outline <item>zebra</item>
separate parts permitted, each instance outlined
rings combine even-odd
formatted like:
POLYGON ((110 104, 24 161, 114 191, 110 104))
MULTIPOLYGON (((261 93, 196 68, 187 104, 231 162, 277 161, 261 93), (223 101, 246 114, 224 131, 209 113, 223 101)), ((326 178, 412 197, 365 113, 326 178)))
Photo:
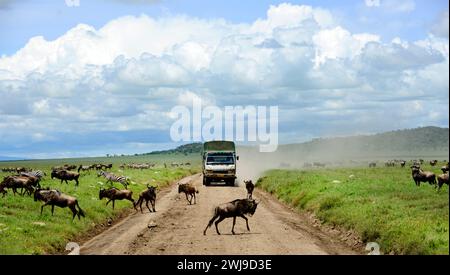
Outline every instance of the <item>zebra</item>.
POLYGON ((103 176, 106 180, 107 178, 107 182, 111 183, 112 186, 114 182, 118 182, 121 183, 127 190, 128 182, 128 178, 124 176, 117 176, 112 173, 109 173, 102 170, 98 173, 98 177, 103 176))
POLYGON ((46 173, 40 170, 34 170, 30 172, 21 172, 20 175, 23 176, 32 176, 37 177, 40 181, 45 175, 46 177, 46 173))
POLYGON ((40 187, 41 189, 40 182, 44 176, 46 176, 45 172, 44 172, 40 170, 32 170, 34 171, 26 172, 20 172, 20 176, 32 177, 36 177, 38 179, 36 185, 39 189, 40 187))

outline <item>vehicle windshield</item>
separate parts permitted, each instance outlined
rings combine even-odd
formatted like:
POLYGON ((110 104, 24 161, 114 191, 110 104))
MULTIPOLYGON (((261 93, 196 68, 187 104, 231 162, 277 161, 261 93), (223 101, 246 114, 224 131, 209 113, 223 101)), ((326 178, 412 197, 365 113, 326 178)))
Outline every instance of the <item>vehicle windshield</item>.
POLYGON ((207 161, 206 162, 208 165, 221 164, 227 165, 232 164, 234 164, 234 157, 231 155, 211 155, 207 157, 207 161))

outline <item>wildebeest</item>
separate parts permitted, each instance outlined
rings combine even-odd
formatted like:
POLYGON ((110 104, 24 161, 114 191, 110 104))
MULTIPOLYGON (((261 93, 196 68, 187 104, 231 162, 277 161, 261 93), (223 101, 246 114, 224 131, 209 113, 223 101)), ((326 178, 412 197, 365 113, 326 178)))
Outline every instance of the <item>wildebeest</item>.
POLYGON ((80 173, 80 171, 91 171, 89 170, 93 169, 93 165, 89 165, 85 166, 84 165, 80 165, 78 168, 77 172, 80 173))
POLYGON ((313 162, 313 166, 316 167, 324 167, 327 165, 325 163, 317 162, 313 162))
POLYGON ((449 174, 447 173, 443 174, 442 174, 437 177, 437 181, 438 191, 440 190, 444 183, 445 184, 449 185, 449 174))
POLYGON ((441 171, 445 174, 447 172, 449 172, 449 163, 445 164, 447 165, 441 167, 441 171))
POLYGON ((252 194, 255 186, 252 182, 252 180, 244 180, 244 182, 246 186, 245 186, 247 190, 247 197, 248 199, 252 199, 252 194))
POLYGON ((4 167, 0 169, 2 170, 0 171, 5 172, 16 172, 16 168, 12 167, 4 167))
POLYGON ((21 189, 20 195, 22 195, 26 192, 31 196, 34 190, 33 185, 34 187, 37 180, 36 176, 32 178, 31 177, 19 176, 6 176, 0 184, 0 192, 3 193, 3 197, 6 193, 6 188, 12 189, 14 196, 17 192, 17 189, 21 189))
POLYGON ((100 189, 99 194, 99 198, 101 201, 104 197, 109 199, 106 204, 107 206, 112 200, 112 207, 114 211, 115 204, 115 200, 121 200, 125 199, 130 201, 133 203, 133 207, 135 207, 135 202, 133 198, 132 197, 133 192, 130 190, 120 190, 114 187, 110 188, 106 190, 104 189, 100 189))
POLYGON ((255 200, 245 199, 236 199, 236 200, 226 203, 220 205, 215 207, 213 216, 206 227, 203 233, 205 235, 208 228, 212 226, 213 222, 217 219, 216 223, 215 221, 216 232, 220 235, 218 228, 218 224, 222 221, 227 218, 233 218, 233 223, 231 231, 233 235, 235 234, 234 229, 235 224, 236 220, 236 217, 242 217, 246 222, 247 230, 250 231, 248 223, 248 219, 244 216, 247 214, 251 216, 255 213, 258 204, 255 200))
POLYGON ((401 162, 400 160, 400 164, 402 168, 404 168, 406 164, 406 161, 402 160, 401 162))
POLYGON ((179 184, 178 191, 178 193, 184 192, 187 200, 188 200, 189 204, 192 204, 192 199, 194 199, 194 204, 196 204, 196 196, 195 194, 200 192, 196 189, 196 188, 188 183, 186 184, 179 184))
POLYGON ((7 193, 5 186, 4 186, 0 184, 0 192, 2 195, 2 199, 7 193))
POLYGON ((18 167, 17 166, 16 171, 19 175, 21 172, 27 172, 31 171, 31 169, 24 167, 18 167))
POLYGON ((45 203, 41 207, 41 216, 43 211, 44 206, 48 205, 52 205, 51 213, 54 214, 54 206, 57 206, 61 208, 69 207, 73 214, 72 221, 77 215, 79 220, 81 216, 86 217, 84 212, 80 207, 76 198, 62 193, 58 190, 52 190, 48 189, 37 189, 34 193, 34 201, 41 201, 45 203))
POLYGON ((53 179, 56 178, 61 180, 61 184, 62 184, 64 180, 68 185, 68 181, 72 181, 73 179, 76 183, 76 186, 80 185, 78 180, 80 175, 79 173, 65 170, 52 170, 51 174, 51 178, 53 179))
POLYGON ((376 167, 376 163, 374 162, 370 162, 369 164, 369 168, 372 168, 376 167))
POLYGON ((55 166, 50 169, 55 170, 65 170, 69 171, 72 170, 77 169, 77 167, 78 166, 74 165, 65 164, 61 166, 55 166))
POLYGON ((433 160, 429 162, 431 166, 435 166, 438 162, 437 160, 433 160))
POLYGON ((136 206, 139 205, 141 212, 142 213, 143 213, 142 206, 142 204, 144 201, 145 200, 147 208, 148 208, 151 213, 152 211, 149 207, 148 203, 150 202, 152 206, 153 212, 156 212, 155 208, 156 194, 156 187, 151 186, 147 185, 147 190, 142 191, 139 196, 139 198, 135 204, 133 205, 137 212, 137 210, 136 206))
POLYGON ((420 183, 423 182, 427 182, 431 185, 436 184, 436 177, 434 173, 433 172, 423 171, 417 166, 411 166, 412 172, 412 176, 416 186, 420 186, 420 183))

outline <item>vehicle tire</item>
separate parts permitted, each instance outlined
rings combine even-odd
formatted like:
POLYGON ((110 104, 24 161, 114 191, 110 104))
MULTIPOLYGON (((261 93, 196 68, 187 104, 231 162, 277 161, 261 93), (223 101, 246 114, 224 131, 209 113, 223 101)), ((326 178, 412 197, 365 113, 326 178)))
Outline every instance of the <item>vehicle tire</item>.
POLYGON ((226 181, 226 185, 229 186, 233 186, 233 188, 235 184, 235 180, 234 179, 230 179, 226 181))
POLYGON ((211 181, 209 178, 204 177, 203 181, 203 185, 208 186, 210 185, 211 181))

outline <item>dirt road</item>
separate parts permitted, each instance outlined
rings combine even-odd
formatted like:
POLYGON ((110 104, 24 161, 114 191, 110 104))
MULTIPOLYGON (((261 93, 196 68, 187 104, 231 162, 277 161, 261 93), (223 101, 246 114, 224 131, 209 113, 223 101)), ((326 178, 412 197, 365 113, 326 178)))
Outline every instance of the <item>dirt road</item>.
POLYGON ((195 175, 183 179, 182 182, 190 182, 196 185, 199 190, 197 197, 197 204, 189 205, 183 194, 178 194, 176 185, 158 194, 156 205, 157 213, 150 213, 147 209, 143 214, 139 213, 133 214, 82 245, 80 254, 144 254, 148 255, 169 254, 182 255, 180 254, 209 255, 221 254, 230 255, 261 254, 268 255, 303 254, 357 254, 358 252, 313 225, 305 217, 292 211, 262 191, 255 190, 254 198, 261 201, 254 216, 249 218, 250 233, 246 229, 244 220, 238 217, 235 229, 236 235, 231 234, 232 219, 226 219, 218 225, 222 235, 217 235, 213 224, 204 237, 203 231, 213 213, 213 207, 218 204, 247 196, 245 187, 202 186, 202 175, 195 175))

